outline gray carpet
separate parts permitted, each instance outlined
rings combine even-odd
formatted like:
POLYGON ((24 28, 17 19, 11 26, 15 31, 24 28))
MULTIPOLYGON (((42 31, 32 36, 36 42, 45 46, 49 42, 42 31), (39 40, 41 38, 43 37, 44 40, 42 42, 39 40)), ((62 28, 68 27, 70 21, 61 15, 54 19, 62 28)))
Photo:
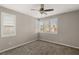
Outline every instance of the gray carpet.
POLYGON ((78 55, 79 53, 79 49, 76 49, 64 46, 56 44, 43 41, 42 41, 38 40, 40 41, 35 41, 25 45, 11 50, 1 53, 1 55, 78 55))

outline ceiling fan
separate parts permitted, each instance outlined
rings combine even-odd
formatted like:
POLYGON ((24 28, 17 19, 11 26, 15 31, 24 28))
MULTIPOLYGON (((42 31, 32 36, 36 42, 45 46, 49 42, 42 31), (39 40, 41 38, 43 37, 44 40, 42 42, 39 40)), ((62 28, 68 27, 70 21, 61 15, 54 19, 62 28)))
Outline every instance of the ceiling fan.
POLYGON ((39 14, 43 14, 47 15, 46 11, 47 12, 54 11, 54 9, 46 9, 44 8, 44 4, 42 4, 41 3, 40 8, 39 10, 35 9, 30 9, 34 11, 39 11, 41 13, 39 14))

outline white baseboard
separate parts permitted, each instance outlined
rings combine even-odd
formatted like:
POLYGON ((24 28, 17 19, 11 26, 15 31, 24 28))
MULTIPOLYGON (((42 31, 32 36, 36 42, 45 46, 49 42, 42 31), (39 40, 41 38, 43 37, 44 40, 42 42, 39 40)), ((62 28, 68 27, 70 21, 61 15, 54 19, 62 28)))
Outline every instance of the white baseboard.
POLYGON ((13 49, 21 46, 32 42, 37 40, 31 40, 33 41, 22 43, 23 44, 19 44, 15 46, 5 49, 0 51, 0 53, 13 49))
POLYGON ((55 42, 43 39, 41 39, 39 40, 46 41, 52 43, 53 43, 65 46, 73 48, 79 49, 79 47, 68 45, 63 43, 55 42))
MULTIPOLYGON (((33 41, 22 43, 23 44, 19 44, 15 46, 5 49, 0 51, 0 53, 13 49, 21 46, 32 42, 37 40, 31 40, 33 41)), ((41 39, 39 40, 46 41, 52 43, 58 44, 70 47, 74 48, 79 49, 79 47, 77 47, 65 44, 56 42, 48 41, 50 40, 41 39)))

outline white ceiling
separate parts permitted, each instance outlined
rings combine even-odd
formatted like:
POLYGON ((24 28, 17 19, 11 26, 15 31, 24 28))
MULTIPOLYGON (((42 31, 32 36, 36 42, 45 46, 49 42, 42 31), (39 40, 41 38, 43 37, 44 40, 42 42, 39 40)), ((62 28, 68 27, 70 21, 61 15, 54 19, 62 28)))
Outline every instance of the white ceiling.
POLYGON ((48 15, 42 15, 37 11, 31 11, 31 9, 35 9, 39 10, 40 8, 40 4, 2 4, 4 5, 0 5, 5 7, 8 8, 9 8, 22 13, 32 16, 38 18, 48 17, 49 16, 63 13, 72 11, 79 10, 79 4, 45 4, 45 9, 52 8, 55 10, 51 12, 47 12, 48 15))

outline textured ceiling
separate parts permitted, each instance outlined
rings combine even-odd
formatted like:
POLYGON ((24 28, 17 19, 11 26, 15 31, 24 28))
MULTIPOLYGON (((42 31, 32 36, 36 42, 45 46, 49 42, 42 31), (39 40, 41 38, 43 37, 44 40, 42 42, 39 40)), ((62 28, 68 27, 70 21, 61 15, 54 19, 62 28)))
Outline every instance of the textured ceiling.
POLYGON ((45 4, 45 9, 51 8, 55 9, 53 10, 55 11, 47 12, 47 15, 42 15, 37 11, 33 11, 30 9, 35 9, 39 10, 40 8, 40 4, 2 4, 4 5, 0 5, 10 9, 12 9, 19 12, 32 16, 36 18, 40 18, 47 17, 53 15, 59 14, 72 11, 79 10, 79 4, 45 4))

